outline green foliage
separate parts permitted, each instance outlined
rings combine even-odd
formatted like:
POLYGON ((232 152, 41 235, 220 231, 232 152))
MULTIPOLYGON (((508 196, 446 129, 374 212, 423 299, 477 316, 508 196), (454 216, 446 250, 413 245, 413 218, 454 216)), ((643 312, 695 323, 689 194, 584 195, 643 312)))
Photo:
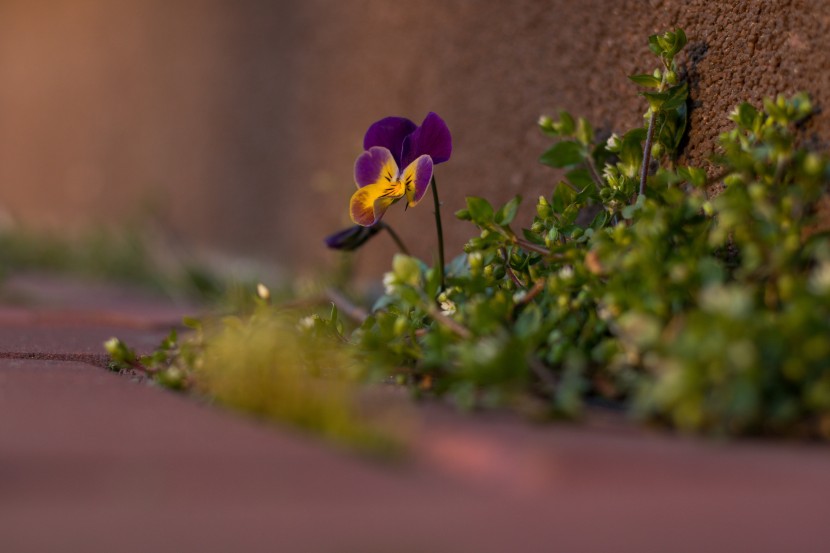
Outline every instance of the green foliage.
MULTIPOLYGON (((555 141, 540 161, 563 172, 563 180, 538 198, 530 226, 516 230, 516 218, 521 197, 496 207, 484 198, 470 197, 456 216, 478 227, 461 254, 441 271, 407 255, 396 255, 383 282, 385 289, 368 316, 352 328, 341 322, 337 311, 302 319, 303 335, 314 340, 311 352, 345 351, 358 363, 322 362, 313 356, 274 359, 272 352, 249 360, 250 351, 273 352, 275 329, 258 336, 252 318, 226 322, 223 330, 203 342, 205 364, 213 347, 222 352, 206 374, 205 390, 229 403, 259 412, 273 409, 258 387, 237 388, 241 365, 257 366, 257 376, 290 364, 326 378, 321 366, 345 365, 357 369, 365 379, 406 384, 415 394, 443 396, 466 408, 508 405, 561 417, 577 417, 588 403, 620 406, 632 414, 687 430, 729 434, 785 434, 830 439, 830 239, 816 224, 817 203, 827 194, 830 164, 827 157, 796 146, 795 126, 813 111, 806 95, 765 101, 762 110, 744 103, 730 115, 736 127, 720 137, 720 151, 711 170, 676 165, 675 155, 686 128, 687 83, 679 81, 675 58, 687 41, 682 29, 648 38, 661 67, 630 79, 644 88, 654 140, 649 151, 646 127, 636 128, 598 143, 589 122, 561 111, 558 120, 542 116, 538 126, 555 141), (718 197, 709 197, 708 185, 718 182, 727 187, 718 197), (650 157, 659 165, 641 171, 650 157)), ((164 347, 149 362, 173 367, 182 356, 164 347)), ((135 356, 114 346, 110 349, 129 363, 135 356)))
POLYGON ((395 377, 418 392, 445 395, 464 407, 520 402, 527 396, 543 398, 554 415, 577 416, 587 401, 619 404, 635 414, 686 429, 732 434, 778 432, 830 437, 830 345, 830 246, 826 234, 811 233, 812 216, 829 178, 827 158, 795 147, 794 125, 811 113, 810 101, 802 95, 765 102, 763 111, 743 103, 731 116, 737 128, 723 135, 715 173, 728 187, 719 197, 709 198, 707 172, 697 167, 674 167, 673 159, 686 127, 687 83, 678 81, 674 58, 687 41, 682 31, 652 36, 648 42, 662 64, 653 74, 632 76, 633 82, 651 89, 643 93, 655 118, 654 153, 662 167, 649 177, 644 196, 637 195, 647 129, 637 128, 597 144, 587 122, 562 112, 557 120, 541 117, 540 130, 557 140, 539 161, 567 173, 550 195, 540 196, 531 225, 518 233, 513 227, 519 197, 499 209, 482 198, 470 197, 457 217, 477 225, 479 233, 447 268, 446 287, 437 293, 429 284, 435 271, 415 259, 397 255, 385 282, 386 292, 369 318, 349 337, 370 374, 395 377))
POLYGON ((160 294, 178 298, 185 297, 203 301, 218 302, 232 300, 233 284, 195 260, 172 262, 171 257, 159 255, 158 251, 169 249, 169 244, 151 240, 139 225, 131 224, 117 229, 95 228, 74 236, 66 236, 48 232, 15 227, 0 231, 0 279, 16 271, 32 271, 67 274, 89 279, 123 283, 144 288, 160 294))
POLYGON ((91 231, 74 239, 55 234, 16 228, 0 231, 0 272, 4 273, 15 270, 36 270, 71 273, 80 275, 145 285, 151 288, 162 289, 164 285, 159 278, 160 272, 148 249, 148 244, 135 229, 128 228, 118 232, 102 229, 91 231))
POLYGON ((136 372, 162 387, 195 393, 232 408, 267 419, 282 422, 319 435, 331 441, 384 457, 395 456, 403 452, 410 424, 406 413, 388 402, 379 402, 371 413, 366 413, 355 385, 356 369, 348 351, 342 345, 342 325, 335 307, 325 319, 315 314, 304 318, 297 324, 295 313, 273 306, 260 293, 253 314, 202 320, 188 318, 183 322, 191 331, 181 340, 174 330, 151 355, 139 356, 116 337, 106 341, 105 346, 112 359, 111 370, 136 372))

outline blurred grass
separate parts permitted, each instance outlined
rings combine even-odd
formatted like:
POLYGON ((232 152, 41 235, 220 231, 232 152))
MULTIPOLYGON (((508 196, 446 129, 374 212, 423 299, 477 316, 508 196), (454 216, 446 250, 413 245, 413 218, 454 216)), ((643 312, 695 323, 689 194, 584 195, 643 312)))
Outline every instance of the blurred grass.
POLYGON ((206 326, 200 341, 206 346, 193 360, 193 374, 196 389, 219 403, 264 419, 278 421, 322 437, 330 442, 388 459, 400 457, 404 452, 415 421, 405 404, 379 390, 373 396, 358 383, 353 361, 346 348, 298 334, 294 316, 268 307, 247 318, 227 317, 215 324, 206 326))
POLYGON ((231 310, 248 305, 258 276, 239 277, 214 269, 209 263, 183 248, 174 248, 169 241, 155 233, 136 225, 125 225, 117 228, 96 227, 77 233, 60 234, 17 226, 0 230, 0 288, 4 279, 13 273, 30 272, 67 275, 88 280, 115 283, 138 287, 169 298, 186 299, 213 306, 220 306, 231 310))

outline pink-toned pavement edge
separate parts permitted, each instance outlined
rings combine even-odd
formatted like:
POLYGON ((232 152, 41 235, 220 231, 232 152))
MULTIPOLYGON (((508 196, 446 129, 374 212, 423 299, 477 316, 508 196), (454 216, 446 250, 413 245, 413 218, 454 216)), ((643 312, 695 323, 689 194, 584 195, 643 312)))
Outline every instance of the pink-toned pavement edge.
POLYGON ((163 330, 59 319, 4 321, 0 316, 0 357, 36 357, 0 359, 0 550, 4 552, 284 551, 289 552, 573 552, 826 551, 830 533, 824 514, 830 502, 830 451, 825 447, 762 443, 716 443, 649 434, 622 424, 575 426, 532 426, 506 416, 465 417, 443 407, 426 405, 418 411, 421 422, 410 461, 390 466, 340 451, 285 428, 262 423, 127 379, 86 363, 68 360, 94 351, 105 337, 133 332, 129 340, 153 344, 163 330))

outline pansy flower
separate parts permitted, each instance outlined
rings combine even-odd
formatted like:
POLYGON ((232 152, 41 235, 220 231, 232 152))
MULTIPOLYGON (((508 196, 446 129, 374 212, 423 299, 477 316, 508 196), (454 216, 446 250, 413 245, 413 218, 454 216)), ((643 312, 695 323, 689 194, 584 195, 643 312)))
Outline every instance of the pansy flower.
POLYGON ((400 117, 387 117, 371 125, 364 138, 364 153, 359 156, 355 164, 355 181, 358 188, 350 200, 350 214, 353 222, 360 226, 369 227, 376 224, 391 205, 406 196, 408 207, 413 207, 421 200, 427 191, 432 177, 434 165, 449 160, 452 150, 451 135, 445 122, 437 114, 430 112, 419 127, 408 119, 400 117))

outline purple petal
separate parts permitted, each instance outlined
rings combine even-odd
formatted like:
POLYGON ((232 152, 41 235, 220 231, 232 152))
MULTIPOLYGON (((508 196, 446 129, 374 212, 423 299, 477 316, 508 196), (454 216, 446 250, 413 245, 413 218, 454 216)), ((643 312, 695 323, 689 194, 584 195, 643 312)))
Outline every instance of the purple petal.
POLYGON ((352 251, 360 247, 381 230, 380 225, 365 227, 358 225, 354 225, 325 238, 325 243, 329 248, 347 251, 352 251))
POLYGON ((433 162, 430 156, 426 155, 422 155, 405 168, 401 178, 404 183, 409 207, 414 207, 422 198, 426 192, 430 184, 433 172, 433 162))
POLYGON ((452 151, 452 138, 448 127, 442 118, 431 111, 419 127, 403 140, 402 162, 398 166, 406 166, 421 155, 429 155, 435 164, 441 163, 450 159, 452 151))
POLYGON ((393 157, 398 165, 401 166, 401 155, 403 147, 404 139, 414 131, 417 127, 414 122, 406 118, 400 117, 387 117, 372 124, 367 131, 364 138, 364 151, 376 146, 384 147, 392 152, 393 157))
POLYGON ((395 162, 391 153, 387 148, 374 146, 370 148, 358 157, 355 163, 355 182, 359 188, 376 183, 382 179, 390 182, 396 179, 398 175, 398 167, 395 162))

